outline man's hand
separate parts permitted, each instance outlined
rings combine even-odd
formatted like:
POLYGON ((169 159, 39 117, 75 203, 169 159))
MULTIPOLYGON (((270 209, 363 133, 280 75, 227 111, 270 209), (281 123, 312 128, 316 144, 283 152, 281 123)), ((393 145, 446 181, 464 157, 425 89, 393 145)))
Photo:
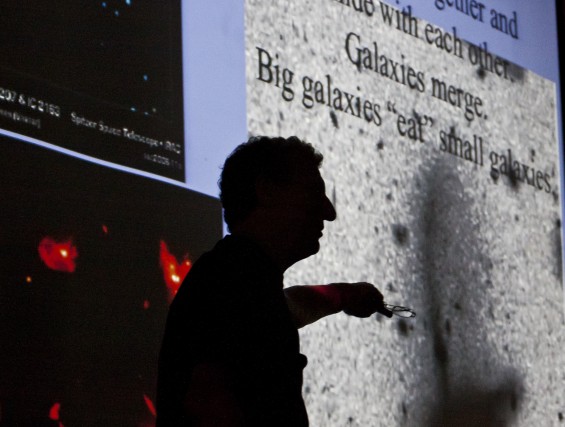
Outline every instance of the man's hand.
POLYGON ((372 284, 365 282, 359 282, 357 283, 337 283, 330 285, 336 287, 340 293, 342 310, 349 315, 364 318, 368 317, 377 312, 388 317, 392 317, 392 312, 384 307, 384 303, 383 296, 379 290, 372 284))

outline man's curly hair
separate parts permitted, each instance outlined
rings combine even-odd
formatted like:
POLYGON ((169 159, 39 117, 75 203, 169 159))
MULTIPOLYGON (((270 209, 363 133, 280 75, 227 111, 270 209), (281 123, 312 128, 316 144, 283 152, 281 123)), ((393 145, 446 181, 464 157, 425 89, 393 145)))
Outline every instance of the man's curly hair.
POLYGON ((259 136, 260 137, 252 137, 246 142, 238 146, 226 159, 219 182, 220 192, 220 197, 224 210, 224 219, 230 231, 233 225, 242 220, 251 212, 256 205, 256 183, 259 178, 277 184, 283 184, 289 182, 295 172, 297 162, 302 167, 310 167, 318 169, 322 165, 323 156, 311 144, 304 142, 294 135, 288 138, 259 136))

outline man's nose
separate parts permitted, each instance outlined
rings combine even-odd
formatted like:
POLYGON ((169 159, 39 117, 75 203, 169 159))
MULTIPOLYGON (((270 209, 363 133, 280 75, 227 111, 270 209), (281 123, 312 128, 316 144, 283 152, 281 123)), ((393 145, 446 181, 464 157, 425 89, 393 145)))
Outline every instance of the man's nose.
POLYGON ((336 219, 337 215, 336 211, 334 206, 327 196, 324 197, 323 214, 324 218, 323 219, 327 221, 333 221, 336 219))

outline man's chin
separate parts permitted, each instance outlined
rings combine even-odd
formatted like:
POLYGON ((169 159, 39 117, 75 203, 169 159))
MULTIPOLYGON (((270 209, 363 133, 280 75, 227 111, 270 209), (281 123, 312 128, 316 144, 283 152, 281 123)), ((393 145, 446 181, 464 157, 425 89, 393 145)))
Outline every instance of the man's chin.
POLYGON ((292 245, 292 252, 289 254, 295 263, 311 256, 319 252, 321 245, 320 247, 319 237, 315 237, 317 238, 301 239, 297 241, 292 245))
POLYGON ((314 255, 319 252, 320 248, 320 244, 318 240, 311 242, 311 244, 307 246, 309 247, 305 248, 304 249, 303 253, 304 253, 303 259, 311 256, 314 255))

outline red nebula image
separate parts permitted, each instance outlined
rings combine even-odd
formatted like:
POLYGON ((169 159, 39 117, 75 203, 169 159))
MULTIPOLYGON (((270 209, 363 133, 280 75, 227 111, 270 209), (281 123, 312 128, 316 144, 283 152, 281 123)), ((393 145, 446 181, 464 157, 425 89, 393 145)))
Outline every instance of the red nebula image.
POLYGON ((60 403, 56 403, 50 408, 49 417, 50 419, 55 421, 59 420, 59 413, 61 405, 60 403))
POLYGON ((49 418, 54 421, 59 421, 59 427, 64 427, 62 423, 60 422, 60 418, 59 413, 61 408, 61 404, 57 402, 50 408, 49 414, 49 418))
POLYGON ((145 394, 143 396, 145 403, 146 406, 150 414, 149 416, 149 413, 145 419, 140 421, 137 425, 137 427, 155 427, 156 415, 156 409, 152 400, 145 394))
POLYGON ((58 271, 72 273, 76 270, 76 266, 75 260, 78 256, 78 249, 73 245, 71 240, 60 242, 56 241, 50 237, 44 237, 39 244, 38 250, 41 260, 45 263, 47 267, 53 270, 58 271))
POLYGON ((169 296, 169 300, 170 302, 177 292, 182 282, 189 271, 192 265, 186 254, 183 260, 180 264, 174 255, 169 252, 167 244, 162 239, 160 242, 160 263, 163 273, 169 296))
POLYGON ((146 394, 143 395, 145 403, 149 411, 152 415, 156 417, 156 409, 153 402, 152 401, 146 394))

